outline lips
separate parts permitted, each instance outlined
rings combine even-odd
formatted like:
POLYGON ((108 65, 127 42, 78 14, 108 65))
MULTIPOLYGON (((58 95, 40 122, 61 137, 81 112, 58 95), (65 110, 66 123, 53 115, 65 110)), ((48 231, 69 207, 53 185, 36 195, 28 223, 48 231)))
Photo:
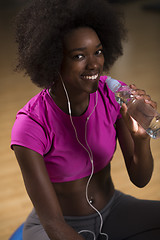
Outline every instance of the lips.
POLYGON ((82 75, 82 78, 88 80, 96 80, 98 76, 98 74, 93 74, 95 75, 82 75))

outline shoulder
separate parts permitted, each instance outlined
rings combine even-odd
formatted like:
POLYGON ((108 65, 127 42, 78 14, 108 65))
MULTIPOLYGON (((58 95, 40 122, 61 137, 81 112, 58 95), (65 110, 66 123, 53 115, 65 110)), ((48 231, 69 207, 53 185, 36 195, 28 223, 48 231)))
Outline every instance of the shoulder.
MULTIPOLYGON (((99 84, 100 82, 99 86, 103 88, 107 88, 109 92, 112 92, 107 85, 107 80, 106 82, 107 78, 109 78, 114 79, 112 77, 105 75, 102 76, 100 76, 99 84)), ((123 85, 128 85, 122 81, 121 81, 117 79, 115 79, 123 85)))
MULTIPOLYGON (((109 76, 103 75, 105 76, 101 76, 99 82, 99 88, 98 90, 102 98, 104 103, 105 103, 106 107, 112 116, 115 120, 116 122, 116 119, 121 118, 120 110, 120 106, 117 102, 115 98, 115 95, 109 88, 106 81, 109 76)), ((122 85, 127 85, 123 82, 118 80, 122 85)))
MULTIPOLYGON (((115 96, 114 94, 110 89, 107 84, 107 81, 106 81, 109 76, 110 79, 110 76, 103 75, 105 76, 100 76, 99 85, 99 91, 107 97, 112 101, 115 102, 115 96)), ((124 82, 117 80, 118 81, 123 85, 126 85, 124 82)))
POLYGON ((46 153, 49 149, 50 147, 50 143, 54 134, 52 131, 51 126, 49 114, 51 106, 50 107, 49 101, 49 97, 45 89, 38 94, 31 99, 29 101, 21 110, 17 113, 15 122, 12 129, 11 140, 11 145, 15 144, 24 146, 38 152, 42 155, 46 153))
MULTIPOLYGON (((115 96, 114 94, 110 89, 107 84, 107 83, 106 79, 111 77, 109 76, 103 75, 105 76, 100 76, 99 85, 99 90, 105 94, 106 96, 114 101, 115 101, 115 96)), ((123 84, 123 86, 127 84, 121 81, 116 79, 117 81, 121 83, 122 86, 123 84)))
POLYGON ((43 90, 28 101, 26 105, 21 109, 18 111, 17 116, 21 115, 22 114, 26 115, 34 120, 35 120, 42 124, 43 122, 43 118, 47 109, 49 110, 50 106, 49 102, 50 98, 46 89, 43 90))

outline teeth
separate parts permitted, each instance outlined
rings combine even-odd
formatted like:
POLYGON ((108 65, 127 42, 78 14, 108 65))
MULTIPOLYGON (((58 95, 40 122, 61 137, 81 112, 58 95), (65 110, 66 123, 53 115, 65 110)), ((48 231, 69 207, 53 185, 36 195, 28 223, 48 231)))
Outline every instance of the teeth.
POLYGON ((91 76, 83 76, 84 78, 93 80, 97 78, 98 76, 98 74, 91 76))

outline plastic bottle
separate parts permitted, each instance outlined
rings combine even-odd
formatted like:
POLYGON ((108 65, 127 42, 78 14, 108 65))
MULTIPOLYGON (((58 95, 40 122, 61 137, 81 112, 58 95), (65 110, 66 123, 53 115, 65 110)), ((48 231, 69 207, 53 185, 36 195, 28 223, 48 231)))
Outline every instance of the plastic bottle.
POLYGON ((142 99, 136 99, 134 95, 132 93, 133 90, 128 86, 122 86, 121 83, 116 80, 111 78, 112 77, 107 77, 106 82, 108 86, 115 94, 116 101, 121 105, 124 103, 127 105, 129 115, 133 117, 146 131, 153 139, 160 137, 160 115, 152 106, 148 104, 142 99))

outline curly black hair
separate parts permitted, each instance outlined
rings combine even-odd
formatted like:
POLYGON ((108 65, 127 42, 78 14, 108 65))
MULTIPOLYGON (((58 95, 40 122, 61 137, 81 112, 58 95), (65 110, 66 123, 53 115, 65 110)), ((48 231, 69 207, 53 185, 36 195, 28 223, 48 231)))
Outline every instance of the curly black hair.
POLYGON ((117 59, 117 58, 123 54, 122 41, 126 36, 126 31, 122 15, 115 12, 106 0, 31 0, 29 5, 27 6, 20 12, 16 18, 16 41, 18 44, 18 64, 16 69, 25 71, 25 74, 29 75, 33 82, 40 87, 46 88, 52 85, 52 84, 57 78, 57 73, 60 69, 63 56, 63 39, 66 33, 75 28, 80 27, 90 27, 95 30, 102 44, 103 48, 105 61, 103 70, 108 71, 113 64, 117 59))

